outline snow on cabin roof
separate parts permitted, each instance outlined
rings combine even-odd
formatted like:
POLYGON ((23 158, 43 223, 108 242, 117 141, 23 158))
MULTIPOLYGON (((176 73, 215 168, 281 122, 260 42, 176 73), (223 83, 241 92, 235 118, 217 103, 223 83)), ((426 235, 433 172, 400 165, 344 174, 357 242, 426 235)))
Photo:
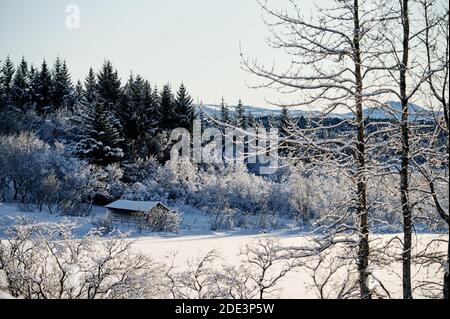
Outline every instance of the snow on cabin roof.
POLYGON ((150 210, 159 204, 168 209, 166 206, 159 202, 155 201, 141 201, 121 200, 117 200, 105 206, 106 208, 122 210, 145 212, 150 210))

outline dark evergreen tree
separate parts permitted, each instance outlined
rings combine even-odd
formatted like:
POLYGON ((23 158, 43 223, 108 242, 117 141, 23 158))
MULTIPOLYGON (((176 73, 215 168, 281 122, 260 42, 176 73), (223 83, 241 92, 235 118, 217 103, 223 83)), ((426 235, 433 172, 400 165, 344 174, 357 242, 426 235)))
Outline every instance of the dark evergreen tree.
POLYGON ((109 109, 115 109, 117 108, 121 98, 121 82, 117 72, 110 61, 106 60, 103 65, 101 70, 97 76, 97 80, 96 91, 101 102, 109 109))
POLYGON ((150 83, 145 79, 143 87, 143 101, 145 121, 144 122, 145 126, 144 130, 149 132, 154 131, 160 119, 159 108, 159 98, 157 88, 152 89, 150 83))
POLYGON ((63 108, 73 109, 75 101, 75 95, 74 90, 66 62, 57 57, 56 61, 54 65, 53 71, 52 92, 51 90, 52 103, 55 109, 63 108))
POLYGON ((230 123, 230 119, 229 112, 228 108, 223 97, 222 96, 220 107, 220 111, 221 119, 220 119, 222 122, 227 124, 230 123))
POLYGON ((195 109, 193 104, 193 100, 187 92, 183 83, 181 85, 177 93, 175 102, 176 106, 176 114, 178 118, 178 127, 183 127, 192 132, 193 122, 195 115, 195 109))
POLYGON ((123 141, 120 133, 117 129, 119 122, 105 107, 103 103, 95 101, 91 104, 81 105, 79 110, 78 115, 75 119, 77 140, 74 151, 76 155, 94 164, 105 165, 120 161, 124 155, 121 146, 123 141))
POLYGON ((158 127, 162 117, 161 106, 161 96, 157 86, 156 87, 156 84, 151 92, 150 100, 151 98, 151 103, 153 110, 154 113, 152 117, 158 127))
POLYGON ((258 122, 256 118, 255 118, 251 112, 249 112, 247 118, 248 127, 254 128, 254 129, 258 128, 258 122))
POLYGON ((143 98, 143 82, 141 78, 135 80, 135 79, 132 73, 124 87, 119 108, 117 113, 121 122, 123 130, 124 138, 124 143, 129 151, 128 153, 131 153, 134 146, 134 142, 137 138, 138 132, 138 127, 137 123, 139 119, 139 107, 142 102, 143 98))
POLYGON ((305 118, 304 116, 301 116, 298 121, 298 127, 301 129, 306 129, 308 124, 308 122, 305 118))
POLYGON ((156 131, 159 120, 159 113, 157 99, 155 102, 155 95, 152 91, 150 84, 139 75, 135 76, 131 75, 124 88, 123 95, 118 114, 122 123, 125 142, 124 148, 127 150, 127 154, 130 159, 134 159, 138 157, 144 158, 149 155, 149 141, 156 131))
POLYGON ((97 92, 97 81, 96 76, 92 68, 92 66, 89 70, 87 77, 85 78, 84 87, 85 85, 84 96, 87 103, 92 103, 96 100, 97 92))
POLYGON ((24 112, 28 111, 31 101, 31 93, 29 72, 28 68, 28 64, 23 56, 22 60, 15 73, 12 87, 11 91, 11 95, 12 103, 16 110, 24 112))
POLYGON ((51 92, 52 94, 53 83, 51 73, 45 60, 43 60, 40 71, 37 77, 37 85, 35 94, 36 96, 36 109, 38 114, 42 115, 50 113, 54 110, 52 103, 52 97, 51 92))
POLYGON ((145 134, 152 134, 156 132, 158 124, 160 120, 158 96, 157 90, 155 87, 156 93, 152 90, 149 81, 145 80, 143 85, 143 89, 142 102, 140 108, 141 119, 139 124, 141 132, 145 132, 145 134))
POLYGON ((160 94, 160 120, 159 127, 164 130, 171 130, 177 127, 177 118, 175 110, 175 101, 170 85, 166 83, 163 88, 160 94))
POLYGON ((199 120, 201 125, 202 129, 205 129, 208 125, 207 115, 205 114, 203 102, 201 100, 200 105, 198 112, 196 114, 196 119, 199 120))
POLYGON ((247 122, 245 114, 245 108, 243 105, 241 100, 239 100, 237 105, 235 108, 236 113, 235 118, 235 125, 240 128, 245 129, 247 128, 247 122))
POLYGON ((156 87, 152 90, 150 84, 146 79, 143 86, 143 97, 141 109, 142 120, 140 122, 141 127, 139 131, 145 132, 145 134, 153 134, 156 132, 158 124, 160 120, 159 98, 158 91, 156 87))
POLYGON ((14 65, 12 61, 8 55, 1 68, 0 77, 0 91, 1 107, 4 108, 12 104, 12 94, 13 78, 15 70, 14 69, 14 65))
POLYGON ((82 83, 81 80, 78 80, 75 87, 75 99, 76 103, 79 103, 84 100, 84 88, 82 83))
POLYGON ((291 134, 294 127, 293 121, 291 119, 288 108, 284 106, 283 105, 279 118, 278 123, 279 123, 278 127, 280 135, 285 137, 290 135, 291 134))
POLYGON ((31 105, 32 109, 36 109, 38 102, 38 95, 39 77, 39 73, 37 69, 32 65, 30 66, 29 75, 30 93, 31 105))

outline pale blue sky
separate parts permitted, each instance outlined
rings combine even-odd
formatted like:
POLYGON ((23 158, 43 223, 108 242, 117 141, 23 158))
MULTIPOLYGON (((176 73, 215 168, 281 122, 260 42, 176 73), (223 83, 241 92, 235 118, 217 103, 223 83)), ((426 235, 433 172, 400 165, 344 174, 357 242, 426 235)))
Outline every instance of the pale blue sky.
MULTIPOLYGON (((105 58, 112 60, 124 80, 131 70, 140 73, 159 86, 169 81, 177 87, 182 80, 195 98, 202 100, 206 103, 218 103, 223 95, 230 104, 235 104, 240 97, 246 104, 265 106, 264 97, 272 98, 273 92, 249 89, 244 81, 254 79, 240 68, 239 43, 250 56, 256 56, 271 63, 278 55, 264 43, 268 33, 261 19, 261 12, 254 0, 128 0, 75 0, 71 1, 51 0, 0 0, 0 59, 4 59, 8 54, 17 62, 23 54, 37 66, 45 56, 51 62, 59 55, 67 60, 74 80, 85 76, 91 64, 97 70, 105 58), (80 29, 68 29, 65 24, 66 15, 66 5, 72 3, 77 4, 80 9, 80 29)), ((307 0, 308 5, 313 1, 307 0)))

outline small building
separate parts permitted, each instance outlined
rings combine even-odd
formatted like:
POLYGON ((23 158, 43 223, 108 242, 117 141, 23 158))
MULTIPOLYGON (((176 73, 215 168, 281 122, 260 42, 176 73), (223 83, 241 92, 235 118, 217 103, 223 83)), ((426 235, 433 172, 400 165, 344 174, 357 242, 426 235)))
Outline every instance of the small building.
POLYGON ((178 215, 173 213, 171 209, 160 202, 156 201, 141 201, 121 200, 117 200, 105 206, 108 210, 106 214, 106 220, 110 225, 117 224, 137 230, 140 232, 143 230, 158 231, 171 231, 178 227, 178 215))
POLYGON ((143 214, 150 214, 156 209, 162 209, 166 211, 170 211, 172 210, 160 202, 156 201, 143 201, 121 200, 117 200, 105 206, 107 208, 111 211, 115 213, 128 214, 132 215, 143 214))

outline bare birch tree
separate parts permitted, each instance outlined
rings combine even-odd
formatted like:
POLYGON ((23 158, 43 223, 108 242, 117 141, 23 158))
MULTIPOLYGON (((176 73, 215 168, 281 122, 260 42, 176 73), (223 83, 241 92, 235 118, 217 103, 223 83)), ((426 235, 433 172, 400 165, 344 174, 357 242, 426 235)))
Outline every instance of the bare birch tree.
MULTIPOLYGON (((435 111, 434 127, 428 131, 421 146, 420 155, 424 157, 425 161, 421 162, 414 160, 414 166, 424 178, 425 186, 421 191, 426 194, 440 219, 446 224, 448 233, 449 223, 448 196, 449 186, 449 113, 449 89, 449 11, 448 4, 442 4, 434 0, 419 0, 421 8, 425 27, 425 32, 421 38, 426 54, 426 62, 427 70, 433 74, 427 80, 428 85, 422 91, 435 111)), ((443 297, 449 300, 449 264, 450 246, 447 240, 447 256, 444 262, 433 254, 422 254, 438 261, 444 270, 443 291, 443 297)))
MULTIPOLYGON (((293 61, 287 69, 279 71, 275 66, 267 67, 255 60, 243 58, 243 68, 264 80, 262 84, 253 86, 258 87, 272 88, 287 94, 297 93, 298 97, 293 103, 271 103, 280 106, 290 107, 307 105, 323 109, 316 119, 310 119, 311 125, 305 129, 293 128, 285 141, 290 145, 296 145, 295 155, 305 161, 338 170, 339 174, 346 175, 355 182, 350 207, 343 208, 341 213, 332 212, 326 218, 330 224, 324 229, 332 236, 340 234, 356 234, 356 241, 347 235, 348 243, 357 249, 357 265, 359 276, 360 298, 372 298, 369 286, 369 258, 370 254, 369 239, 369 220, 367 184, 371 169, 374 165, 369 163, 369 155, 377 146, 368 147, 369 138, 368 127, 363 109, 363 103, 373 100, 384 91, 376 85, 372 85, 372 77, 376 76, 378 70, 386 67, 379 65, 378 61, 383 53, 379 39, 380 16, 389 17, 391 13, 380 3, 348 0, 335 2, 331 8, 316 8, 316 14, 310 20, 303 17, 301 8, 291 0, 292 11, 270 8, 267 1, 258 1, 266 17, 265 22, 269 28, 272 36, 269 44, 275 48, 284 50, 293 61), (353 114, 355 118, 327 124, 327 114, 336 111, 348 110, 353 114), (336 135, 328 135, 331 130, 346 132, 336 135), (353 215, 357 219, 353 222, 349 222, 353 215)), ((334 241, 328 237, 328 241, 334 241)))
MULTIPOLYGON (((442 69, 442 65, 431 65, 431 58, 426 51, 421 49, 423 41, 428 42, 431 30, 437 27, 439 21, 427 18, 432 1, 420 1, 402 0, 392 5, 393 16, 386 18, 382 34, 387 53, 380 62, 388 76, 385 77, 384 90, 388 97, 394 96, 400 106, 400 110, 385 103, 384 108, 393 115, 392 120, 398 127, 398 135, 399 144, 397 148, 399 155, 399 164, 398 162, 400 198, 403 229, 402 275, 403 279, 403 298, 408 299, 413 298, 412 273, 411 275, 412 259, 414 210, 418 203, 413 199, 411 187, 413 175, 412 164, 417 157, 421 156, 417 149, 420 139, 418 132, 428 128, 414 112, 413 103, 421 98, 421 90, 427 82, 433 84, 432 79, 437 72, 442 69)), ((442 50, 437 54, 443 54, 442 50)))

